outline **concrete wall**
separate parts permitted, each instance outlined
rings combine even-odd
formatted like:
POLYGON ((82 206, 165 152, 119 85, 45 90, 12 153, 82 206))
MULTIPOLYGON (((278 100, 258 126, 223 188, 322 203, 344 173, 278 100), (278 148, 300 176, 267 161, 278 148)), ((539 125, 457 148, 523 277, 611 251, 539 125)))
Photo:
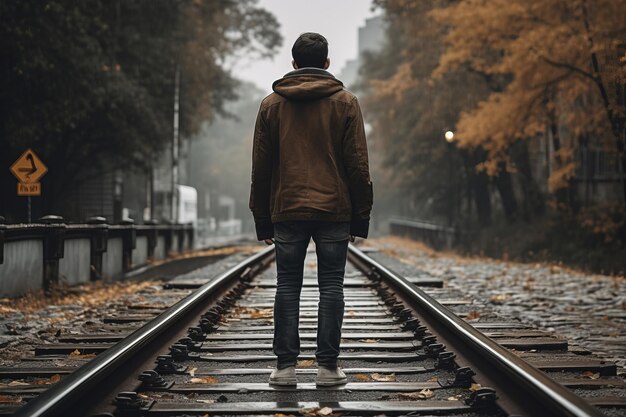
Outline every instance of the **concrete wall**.
POLYGON ((135 267, 140 266, 146 263, 148 256, 148 238, 145 236, 138 236, 136 240, 136 246, 132 253, 132 266, 135 267))
POLYGON ((174 234, 172 240, 172 244, 170 250, 170 251, 174 253, 179 253, 178 246, 179 243, 178 234, 174 234))
POLYGON ((6 242, 4 245, 4 261, 0 266, 0 295, 5 296, 10 296, 21 295, 30 291, 41 289, 43 282, 43 244, 41 240, 22 240, 24 241, 6 242))
POLYGON ((86 238, 78 239, 66 239, 64 243, 64 257, 59 260, 59 273, 61 282, 72 285, 89 282, 90 280, 90 239, 86 238))
POLYGON ((158 236, 157 240, 157 244, 155 248, 154 255, 154 259, 159 260, 164 259, 166 257, 165 248, 165 237, 163 236, 158 236))
POLYGON ((107 251, 103 255, 103 274, 106 278, 119 279, 123 272, 123 242, 122 238, 113 238, 108 240, 107 247, 107 251))
POLYGON ((183 247, 187 250, 193 249, 190 244, 189 234, 188 233, 184 233, 183 247))
MULTIPOLYGON (((0 226, 0 249, 4 255, 0 259, 0 296, 17 296, 52 285, 57 281, 61 284, 73 285, 90 282, 93 268, 99 277, 99 256, 102 256, 102 277, 109 279, 123 279, 125 271, 122 234, 134 231, 117 227, 109 235, 105 252, 99 252, 105 247, 101 239, 105 239, 107 235, 100 229, 87 225, 77 233, 75 229, 81 229, 81 226, 71 225, 71 233, 63 233, 64 227, 52 227, 43 224, 24 227, 17 225, 0 226), (44 254, 44 243, 49 250, 44 254), (92 255, 95 261, 92 266, 92 255), (44 255, 49 258, 44 260, 44 255)), ((132 269, 148 263, 149 240, 144 228, 136 239, 135 249, 129 255, 132 269)), ((165 234, 171 232, 167 229, 161 227, 155 230, 148 229, 149 233, 158 232, 156 245, 153 258, 161 260, 168 258, 165 234)), ((178 233, 173 233, 172 253, 178 252, 178 233)), ((183 240, 185 251, 189 249, 190 240, 185 233, 183 240)), ((133 237, 129 233, 125 238, 133 237)))

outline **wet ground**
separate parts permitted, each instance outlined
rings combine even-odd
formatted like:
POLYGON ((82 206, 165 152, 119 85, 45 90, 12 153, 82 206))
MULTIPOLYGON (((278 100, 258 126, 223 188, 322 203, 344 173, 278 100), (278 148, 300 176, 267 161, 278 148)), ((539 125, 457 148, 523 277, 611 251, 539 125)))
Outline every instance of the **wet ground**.
POLYGON ((539 328, 557 333, 570 341, 570 345, 579 345, 609 360, 616 361, 626 374, 626 279, 619 277, 589 274, 560 266, 543 263, 527 263, 507 262, 481 258, 462 257, 451 253, 437 252, 413 240, 396 237, 387 237, 365 241, 363 245, 376 247, 381 251, 370 255, 384 263, 391 257, 399 261, 395 263, 396 272, 409 276, 429 275, 443 278, 447 285, 456 288, 489 306, 502 317, 512 317, 539 328))
MULTIPOLYGON (((408 278, 442 278, 449 289, 456 290, 474 300, 467 305, 460 305, 455 308, 472 321, 517 319, 566 337, 570 340, 570 351, 578 345, 619 363, 623 368, 626 348, 624 297, 626 286, 624 278, 590 275, 554 265, 503 262, 486 259, 466 258, 447 253, 435 252, 414 241, 391 237, 360 242, 377 248, 368 254, 408 278)), ((102 282, 78 287, 61 289, 51 298, 36 293, 18 300, 0 300, 0 366, 17 366, 25 356, 32 356, 34 347, 53 342, 61 336, 110 331, 102 321, 102 317, 111 317, 133 305, 146 307, 145 314, 172 304, 191 291, 183 289, 163 291, 164 280, 152 279, 109 283, 102 282)), ((215 276, 238 263, 247 256, 246 251, 217 259, 214 263, 178 277, 174 281, 183 282, 206 281, 208 277, 215 276)), ((78 366, 94 356, 79 352, 68 356, 62 361, 49 363, 50 366, 78 366)), ((219 382, 250 382, 247 377, 222 377, 219 382)), ((238 392, 227 396, 253 399, 258 393, 238 392)), ((42 378, 38 384, 51 384, 57 382, 59 374, 48 378, 42 378)), ((370 395, 351 392, 348 398, 372 399, 370 395)), ((246 364, 259 368, 272 367, 268 362, 246 364)), ((241 363, 224 362, 220 366, 242 367, 241 363)), ((275 270, 271 268, 264 273, 271 282, 275 270)), ((530 351, 519 355, 531 359, 538 354, 530 351)), ((370 378, 370 374, 354 375, 358 383, 362 381, 357 377, 370 378)), ((347 360, 342 364, 347 367, 359 365, 347 360)), ((311 380, 312 375, 303 375, 303 382, 311 380)), ((308 261, 307 268, 315 267, 314 261, 308 261)), ((399 375, 397 381, 404 381, 404 376, 399 375)), ((201 367, 196 376, 202 377, 201 367)), ((131 330, 137 323, 127 326, 131 330)), ((387 400, 388 393, 380 397, 387 400)))
MULTIPOLYGON (((129 305, 140 305, 153 306, 155 310, 159 310, 176 302, 189 293, 190 290, 169 291, 163 289, 164 277, 168 279, 172 272, 167 270, 162 278, 158 273, 150 272, 150 279, 142 280, 137 277, 131 280, 112 282, 101 281, 72 287, 62 287, 54 289, 51 297, 38 292, 14 299, 0 299, 0 366, 10 366, 20 362, 22 357, 32 352, 37 345, 54 342, 58 337, 86 332, 101 331, 106 326, 102 321, 104 317, 115 316, 117 312, 125 310, 129 305)), ((175 279, 189 280, 199 276, 206 281, 207 276, 215 276, 233 266, 248 256, 250 252, 261 247, 245 247, 241 246, 226 250, 218 249, 203 252, 205 256, 214 255, 216 261, 206 261, 209 265, 179 276, 175 279)))

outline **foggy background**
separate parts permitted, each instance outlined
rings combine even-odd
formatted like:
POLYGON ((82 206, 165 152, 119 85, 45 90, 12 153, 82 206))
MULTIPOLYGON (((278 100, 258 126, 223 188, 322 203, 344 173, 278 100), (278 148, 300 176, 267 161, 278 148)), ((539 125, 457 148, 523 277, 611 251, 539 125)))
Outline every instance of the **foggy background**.
POLYGON ((626 252, 626 30, 625 1, 511 0, 508 8, 495 2, 378 0, 293 0, 187 1, 157 0, 29 1, 9 0, 0 2, 0 98, 0 187, 0 214, 7 224, 28 222, 29 206, 33 221, 48 214, 61 215, 66 223, 82 223, 97 215, 114 225, 120 222, 194 224, 199 246, 218 236, 254 238, 248 203, 253 123, 262 98, 270 92, 272 82, 291 70, 291 48, 299 33, 318 31, 329 39, 330 69, 359 99, 365 119, 374 197, 370 236, 377 237, 407 226, 439 237, 449 247, 474 254, 529 261, 547 260, 580 265, 599 271, 623 271, 626 252), (49 168, 40 184, 41 196, 30 198, 16 195, 17 181, 8 168, 30 147, 49 168))
POLYGON ((233 70, 242 79, 253 82, 265 92, 270 93, 272 83, 286 73, 292 70, 291 63, 292 59, 291 48, 297 37, 304 32, 318 32, 325 36, 329 42, 329 56, 331 60, 330 72, 337 75, 344 67, 348 60, 358 58, 358 28, 365 24, 366 19, 381 14, 381 10, 372 10, 372 3, 367 0, 343 0, 339 1, 321 0, 314 3, 304 0, 283 1, 279 0, 260 0, 259 4, 274 13, 280 25, 280 31, 284 39, 284 43, 275 56, 269 60, 260 61, 247 59, 243 57, 234 65, 233 70))
POLYGON ((315 2, 314 7, 309 1, 300 0, 287 2, 276 0, 261 0, 258 4, 273 13, 277 18, 284 41, 276 55, 269 59, 253 60, 246 56, 232 56, 228 64, 234 76, 242 80, 243 84, 236 90, 237 100, 226 106, 232 117, 219 117, 212 123, 203 125, 202 131, 191 139, 189 149, 189 184, 197 189, 200 197, 198 204, 199 213, 209 213, 207 225, 201 215, 200 226, 208 229, 217 228, 217 234, 239 233, 254 233, 253 219, 248 210, 253 129, 260 102, 271 90, 271 84, 292 69, 291 47, 301 33, 311 31, 323 34, 329 42, 330 72, 342 80, 347 87, 356 87, 358 71, 365 50, 380 50, 384 41, 383 20, 380 9, 373 10, 370 1, 348 0, 339 2, 326 0, 315 2))

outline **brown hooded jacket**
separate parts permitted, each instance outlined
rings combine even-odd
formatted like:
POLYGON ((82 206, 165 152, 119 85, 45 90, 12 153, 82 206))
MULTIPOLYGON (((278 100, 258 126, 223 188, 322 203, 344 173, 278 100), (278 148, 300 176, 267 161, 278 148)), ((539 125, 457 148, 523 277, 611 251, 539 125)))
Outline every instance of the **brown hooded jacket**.
POLYGON ((262 101, 255 125, 250 205, 255 221, 258 240, 268 239, 273 236, 273 223, 297 220, 311 220, 351 222, 351 235, 367 237, 373 197, 368 165, 368 154, 361 110, 356 97, 343 88, 343 84, 328 72, 317 68, 304 68, 290 72, 273 84, 274 92, 262 101))

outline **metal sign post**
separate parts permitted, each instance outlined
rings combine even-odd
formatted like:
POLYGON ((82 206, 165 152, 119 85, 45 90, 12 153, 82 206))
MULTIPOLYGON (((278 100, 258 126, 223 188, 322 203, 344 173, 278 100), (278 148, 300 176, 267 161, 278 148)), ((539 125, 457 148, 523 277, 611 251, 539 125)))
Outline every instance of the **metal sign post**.
POLYGON ((14 163, 9 169, 18 180, 17 191, 17 196, 27 196, 27 219, 29 224, 32 220, 31 218, 32 210, 32 205, 31 196, 41 196, 41 185, 39 181, 47 172, 47 168, 45 165, 31 149, 27 149, 14 163))

